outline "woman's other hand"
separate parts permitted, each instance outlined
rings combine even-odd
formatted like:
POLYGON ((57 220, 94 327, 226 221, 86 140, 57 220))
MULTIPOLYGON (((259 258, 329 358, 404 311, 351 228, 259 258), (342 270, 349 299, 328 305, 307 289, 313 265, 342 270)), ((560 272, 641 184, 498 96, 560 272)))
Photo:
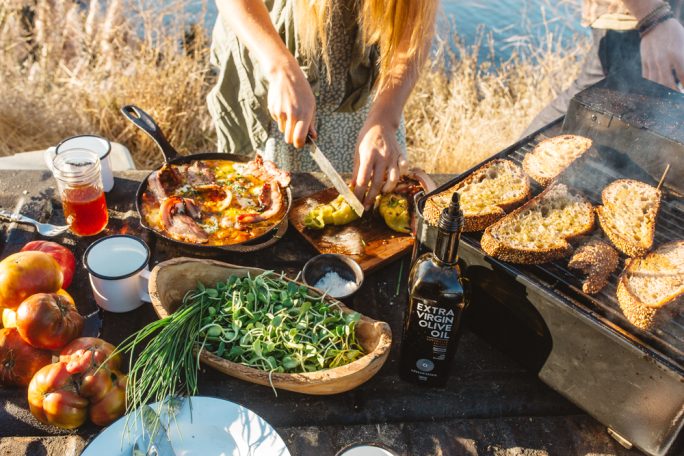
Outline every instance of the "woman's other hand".
POLYGON ((269 83, 268 96, 268 108, 272 117, 278 124, 280 131, 284 133, 285 141, 298 147, 303 147, 308 133, 316 138, 314 125, 316 108, 313 92, 303 72, 274 27, 264 2, 252 0, 217 0, 216 4, 220 14, 220 19, 225 22, 226 27, 234 31, 255 57, 264 72, 269 83))
POLYGON ((675 19, 668 19, 655 27, 641 39, 642 74, 645 78, 679 91, 676 83, 674 74, 680 82, 684 84, 684 27, 675 19))
POLYGON ((352 183, 355 194, 368 210, 372 206, 376 197, 380 192, 384 193, 391 192, 395 187, 401 175, 406 172, 408 165, 407 160, 396 138, 397 127, 390 122, 378 121, 369 116, 361 130, 358 136, 354 164, 352 183))
POLYGON ((295 60, 289 55, 283 63, 276 65, 266 73, 269 84, 268 95, 268 108, 272 118, 278 125, 279 130, 283 133, 285 142, 299 148, 304 146, 307 134, 311 133, 312 137, 316 140, 315 121, 316 103, 312 89, 305 75, 295 60))

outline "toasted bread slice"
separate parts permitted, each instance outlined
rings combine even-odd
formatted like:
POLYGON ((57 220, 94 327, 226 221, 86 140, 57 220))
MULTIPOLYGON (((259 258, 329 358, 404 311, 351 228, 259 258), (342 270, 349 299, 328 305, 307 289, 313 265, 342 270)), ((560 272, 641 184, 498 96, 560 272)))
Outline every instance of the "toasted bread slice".
POLYGON ((564 184, 554 184, 525 204, 486 229, 481 240, 481 246, 486 253, 501 260, 514 263, 533 264, 548 262, 564 257, 573 250, 568 240, 587 233, 593 229, 595 216, 593 207, 590 202, 580 195, 571 194, 564 184))
POLYGON ((480 231, 498 220, 511 210, 523 203, 530 195, 530 189, 529 180, 520 167, 512 161, 503 159, 495 159, 480 167, 465 179, 452 187, 440 193, 429 198, 426 202, 423 214, 428 223, 435 226, 438 224, 440 215, 444 208, 448 207, 454 192, 459 192, 461 208, 464 215, 464 232, 480 231))
POLYGON ((617 296, 619 305, 627 319, 636 326, 642 329, 650 329, 658 317, 667 307, 671 307, 675 303, 684 301, 684 241, 680 240, 661 245, 643 258, 628 259, 624 270, 618 281, 617 296))
POLYGON ((608 282, 610 276, 617 267, 619 260, 619 254, 609 243, 596 239, 591 239, 575 250, 568 264, 569 268, 582 270, 587 276, 582 285, 582 290, 588 294, 597 294, 608 282))
POLYGON ((523 163, 523 169, 534 180, 545 188, 572 163, 590 149, 593 140, 580 136, 567 134, 546 139, 542 141, 536 146, 532 152, 524 156, 523 163))
POLYGON ((602 195, 603 206, 597 207, 599 222, 604 232, 617 248, 628 256, 637 257, 645 255, 652 246, 654 238, 657 214, 660 206, 661 192, 655 188, 642 182, 628 179, 621 179, 613 182, 604 188, 602 195))

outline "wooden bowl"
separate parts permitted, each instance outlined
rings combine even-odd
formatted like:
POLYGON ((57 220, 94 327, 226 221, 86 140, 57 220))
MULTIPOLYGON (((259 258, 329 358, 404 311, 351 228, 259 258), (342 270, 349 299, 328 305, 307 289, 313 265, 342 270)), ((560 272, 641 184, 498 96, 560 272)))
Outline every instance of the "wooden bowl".
MULTIPOLYGON (((356 327, 358 339, 366 354, 352 363, 339 367, 313 372, 291 374, 287 373, 274 373, 269 376, 269 372, 232 362, 205 351, 200 354, 200 361, 226 374, 254 383, 297 392, 316 395, 336 394, 350 390, 366 382, 378 372, 388 357, 391 344, 391 329, 387 323, 374 320, 362 315, 356 327)), ((160 263, 152 270, 149 281, 149 292, 154 310, 160 318, 164 318, 177 309, 187 291, 196 288, 198 281, 210 287, 232 275, 243 277, 249 273, 254 276, 265 271, 261 269, 238 266, 212 260, 180 257, 160 263)), ((344 313, 354 312, 341 303, 331 298, 325 298, 332 302, 336 303, 344 313)), ((309 287, 312 294, 321 295, 316 289, 309 287)))

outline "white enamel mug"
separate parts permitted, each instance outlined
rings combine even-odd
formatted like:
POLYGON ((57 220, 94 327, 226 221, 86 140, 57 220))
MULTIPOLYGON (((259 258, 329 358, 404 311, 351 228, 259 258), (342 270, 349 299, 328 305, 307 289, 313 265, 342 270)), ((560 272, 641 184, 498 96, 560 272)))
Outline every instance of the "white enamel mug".
POLYGON ((84 254, 84 265, 88 271, 92 290, 98 306, 105 310, 118 313, 128 312, 137 308, 144 302, 151 302, 147 289, 148 285, 149 273, 150 250, 144 241, 136 237, 128 235, 112 235, 100 239, 91 244, 84 254))
POLYGON ((62 141, 54 148, 50 148, 45 151, 44 158, 49 169, 53 169, 52 163, 57 155, 68 150, 77 149, 83 149, 91 151, 98 155, 100 159, 101 171, 104 192, 110 192, 114 185, 114 181, 111 162, 111 144, 107 139, 94 135, 78 135, 66 139, 62 141))

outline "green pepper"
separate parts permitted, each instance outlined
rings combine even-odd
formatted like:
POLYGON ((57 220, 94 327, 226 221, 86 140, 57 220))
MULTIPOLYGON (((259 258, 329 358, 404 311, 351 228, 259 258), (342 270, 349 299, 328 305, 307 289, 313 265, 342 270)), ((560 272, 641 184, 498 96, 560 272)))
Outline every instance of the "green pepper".
POLYGON ((314 229, 322 229, 327 225, 331 224, 336 225, 345 225, 359 218, 344 198, 340 195, 328 204, 321 204, 311 209, 304 219, 304 225, 309 228, 314 229))
POLYGON ((410 223, 410 219, 408 199, 404 196, 394 193, 390 193, 381 196, 378 210, 380 214, 389 228, 400 233, 411 233, 410 223))

